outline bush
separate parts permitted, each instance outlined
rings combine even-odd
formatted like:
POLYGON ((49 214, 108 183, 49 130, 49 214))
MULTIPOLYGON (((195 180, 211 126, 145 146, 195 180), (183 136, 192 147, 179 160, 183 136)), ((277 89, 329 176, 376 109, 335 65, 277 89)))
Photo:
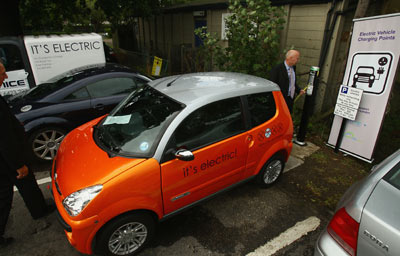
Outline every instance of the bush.
POLYGON ((282 7, 277 7, 271 6, 270 0, 247 0, 244 7, 239 0, 230 0, 229 6, 229 10, 232 15, 228 16, 226 20, 228 47, 223 47, 221 41, 217 35, 207 32, 205 27, 194 30, 196 34, 203 40, 204 45, 202 51, 208 64, 208 69, 216 68, 222 71, 228 71, 245 73, 267 78, 269 71, 279 56, 279 33, 283 28, 284 21, 283 17, 285 13, 282 7))

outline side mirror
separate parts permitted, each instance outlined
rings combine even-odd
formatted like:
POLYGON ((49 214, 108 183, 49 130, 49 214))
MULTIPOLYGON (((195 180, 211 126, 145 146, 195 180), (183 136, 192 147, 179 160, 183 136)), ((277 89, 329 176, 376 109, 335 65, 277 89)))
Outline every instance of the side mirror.
POLYGON ((190 161, 194 160, 194 156, 192 152, 188 150, 184 149, 179 149, 179 150, 175 152, 175 157, 180 160, 185 161, 190 161))

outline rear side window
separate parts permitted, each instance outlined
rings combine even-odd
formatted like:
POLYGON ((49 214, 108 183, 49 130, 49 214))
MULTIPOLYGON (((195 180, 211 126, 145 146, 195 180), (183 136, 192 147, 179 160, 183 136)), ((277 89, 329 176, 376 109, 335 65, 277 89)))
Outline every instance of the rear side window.
POLYGON ((269 120, 274 116, 275 116, 276 110, 276 106, 272 92, 265 92, 267 93, 262 93, 250 95, 247 96, 248 102, 249 111, 251 116, 251 128, 255 127, 269 120))
POLYGON ((241 102, 240 98, 231 98, 209 104, 200 108, 189 115, 181 124, 173 134, 177 148, 184 148, 190 150, 192 150, 200 148, 235 135, 245 131, 241 108, 241 102))
POLYGON ((131 92, 137 88, 135 81, 131 78, 124 78, 120 77, 118 78, 111 78, 103 80, 98 81, 87 86, 87 89, 92 98, 97 98, 115 95, 132 93, 131 92))
POLYGON ((385 175, 384 180, 385 180, 395 187, 400 190, 400 162, 396 164, 396 165, 390 172, 385 175))

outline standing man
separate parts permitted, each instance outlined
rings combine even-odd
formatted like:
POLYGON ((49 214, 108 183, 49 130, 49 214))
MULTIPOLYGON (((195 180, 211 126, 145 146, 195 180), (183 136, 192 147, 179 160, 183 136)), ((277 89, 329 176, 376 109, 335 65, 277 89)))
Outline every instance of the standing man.
MULTIPOLYGON (((13 242, 13 238, 3 236, 11 208, 13 197, 13 185, 17 187, 23 199, 33 218, 37 219, 46 215, 49 210, 46 204, 42 193, 32 172, 30 172, 27 166, 27 149, 24 128, 12 113, 9 108, 5 100, 0 95, 0 249, 5 247, 13 242)), ((0 62, 0 86, 7 77, 5 66, 0 62)))
POLYGON ((292 112, 295 95, 296 93, 301 95, 305 93, 305 91, 299 88, 296 83, 295 70, 296 72, 296 64, 300 58, 300 52, 296 50, 289 50, 286 54, 285 61, 273 67, 270 73, 270 80, 278 84, 280 88, 285 100, 290 112, 292 112))

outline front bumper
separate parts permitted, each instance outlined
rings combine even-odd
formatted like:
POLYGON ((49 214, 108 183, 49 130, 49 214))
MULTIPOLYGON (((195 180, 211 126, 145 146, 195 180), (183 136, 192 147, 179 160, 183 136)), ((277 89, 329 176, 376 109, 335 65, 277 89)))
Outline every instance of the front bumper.
POLYGON ((55 186, 53 181, 52 188, 52 193, 57 209, 57 218, 60 224, 63 228, 70 244, 74 247, 80 252, 86 254, 93 254, 92 245, 92 241, 100 227, 100 224, 98 220, 98 216, 96 215, 88 218, 76 220, 72 219, 66 212, 62 204, 62 199, 56 190, 55 186))

